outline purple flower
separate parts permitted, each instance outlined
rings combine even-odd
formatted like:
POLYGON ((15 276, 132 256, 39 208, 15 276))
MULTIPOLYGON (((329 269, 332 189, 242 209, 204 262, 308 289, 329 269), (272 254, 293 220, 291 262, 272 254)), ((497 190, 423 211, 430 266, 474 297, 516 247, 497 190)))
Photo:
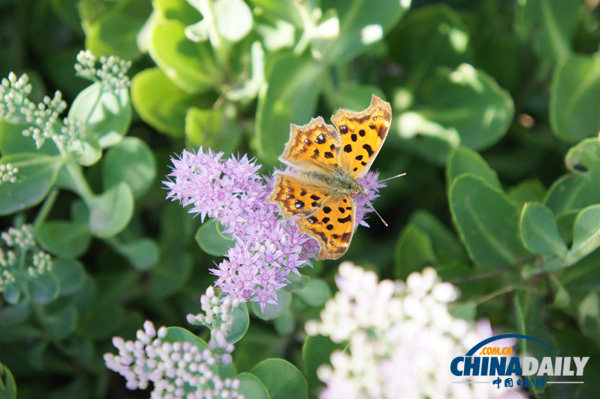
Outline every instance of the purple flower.
MULTIPOLYGON (((319 245, 312 237, 299 231, 294 221, 282 218, 276 205, 264 203, 272 191, 273 179, 260 176, 257 172, 261 167, 246 156, 223 159, 223 154, 200 148, 197 153, 184 150, 180 157, 171 159, 174 167, 164 183, 169 190, 168 199, 179 200, 184 207, 190 207, 188 212, 199 214, 203 222, 208 217, 218 221, 232 237, 235 243, 228 251, 225 259, 211 272, 218 277, 215 286, 220 288, 224 294, 233 300, 258 302, 263 310, 267 303, 277 303, 276 291, 288 284, 287 276, 290 272, 300 275, 298 269, 307 265, 312 266, 310 259, 315 258, 319 251, 319 245)), ((366 188, 366 194, 357 196, 357 224, 368 226, 364 220, 364 215, 372 209, 366 203, 378 197, 378 190, 385 185, 377 182, 378 174, 370 172, 358 182, 366 188)))

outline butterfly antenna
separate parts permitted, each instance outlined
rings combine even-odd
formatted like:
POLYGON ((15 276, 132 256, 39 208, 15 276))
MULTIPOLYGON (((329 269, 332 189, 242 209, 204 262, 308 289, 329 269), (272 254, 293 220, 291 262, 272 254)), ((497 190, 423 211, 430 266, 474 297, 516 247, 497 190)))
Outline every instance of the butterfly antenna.
POLYGON ((404 176, 406 175, 406 173, 402 173, 400 174, 399 174, 395 176, 391 177, 378 181, 378 183, 381 183, 387 181, 404 176))
POLYGON ((370 207, 380 219, 385 226, 387 227, 389 226, 388 224, 377 211, 373 206, 370 201, 367 201, 367 203, 370 207))

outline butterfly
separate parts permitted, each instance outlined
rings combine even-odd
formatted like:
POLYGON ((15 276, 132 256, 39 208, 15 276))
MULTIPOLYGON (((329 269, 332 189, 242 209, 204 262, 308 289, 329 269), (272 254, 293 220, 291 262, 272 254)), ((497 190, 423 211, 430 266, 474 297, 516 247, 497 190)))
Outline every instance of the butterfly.
POLYGON ((361 112, 348 111, 341 108, 331 119, 335 127, 325 123, 322 117, 314 118, 304 126, 291 125, 290 137, 279 160, 293 168, 296 172, 275 172, 273 190, 267 201, 277 204, 285 218, 297 217, 296 222, 300 230, 316 239, 321 247, 317 259, 338 259, 346 252, 351 242, 355 227, 356 205, 355 195, 364 194, 365 190, 357 181, 369 171, 387 136, 391 121, 391 105, 373 94, 370 106, 361 112))

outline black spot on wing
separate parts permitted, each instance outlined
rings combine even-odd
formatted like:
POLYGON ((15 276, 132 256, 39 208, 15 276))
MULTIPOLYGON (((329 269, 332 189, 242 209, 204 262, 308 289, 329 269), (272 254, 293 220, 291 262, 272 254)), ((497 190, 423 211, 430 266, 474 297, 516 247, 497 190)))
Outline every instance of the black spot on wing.
POLYGON ((324 153, 325 158, 332 158, 334 157, 333 153, 332 153, 328 151, 324 153))
POLYGON ((369 144, 364 144, 363 147, 367 152, 369 157, 372 157, 374 153, 374 152, 369 144))
POLYGON ((344 223, 351 222, 352 220, 352 216, 350 215, 346 216, 348 217, 343 218, 339 218, 337 219, 339 223, 344 223))
POLYGON ((348 145, 344 146, 344 152, 348 153, 352 152, 352 146, 350 144, 346 144, 348 145))
POLYGON ((295 203, 295 208, 297 209, 301 209, 303 208, 305 204, 304 202, 300 200, 296 200, 295 203))
POLYGON ((317 222, 317 218, 313 216, 309 216, 311 217, 307 218, 307 221, 312 224, 315 224, 313 223, 317 222))
POLYGON ((364 137, 366 133, 365 130, 361 129, 359 132, 359 135, 362 137, 364 137))
POLYGON ((357 136, 356 134, 352 134, 351 137, 352 141, 355 142, 357 141, 357 136))
POLYGON ((325 143, 326 140, 324 135, 323 134, 319 134, 316 139, 315 141, 317 144, 321 144, 325 143))
POLYGON ((323 209, 323 212, 327 214, 331 212, 331 208, 327 206, 326 205, 323 209))
POLYGON ((363 159, 363 155, 359 155, 354 158, 359 161, 363 159))
POLYGON ((315 201, 317 201, 321 198, 320 197, 314 194, 310 196, 311 199, 315 201))
POLYGON ((341 134, 344 134, 348 133, 348 127, 345 125, 341 125, 339 129, 341 134))
POLYGON ((341 235, 340 241, 344 242, 346 243, 350 241, 352 234, 351 232, 347 232, 341 235))

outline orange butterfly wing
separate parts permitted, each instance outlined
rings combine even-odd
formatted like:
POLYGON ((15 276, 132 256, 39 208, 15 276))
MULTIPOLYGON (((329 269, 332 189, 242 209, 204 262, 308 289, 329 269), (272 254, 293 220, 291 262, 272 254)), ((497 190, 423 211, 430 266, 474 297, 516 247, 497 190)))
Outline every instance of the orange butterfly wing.
POLYGON ((361 112, 348 111, 341 109, 331 118, 341 136, 341 150, 342 166, 345 171, 356 180, 362 177, 367 173, 380 150, 387 136, 391 122, 391 105, 373 94, 370 107, 361 112))

